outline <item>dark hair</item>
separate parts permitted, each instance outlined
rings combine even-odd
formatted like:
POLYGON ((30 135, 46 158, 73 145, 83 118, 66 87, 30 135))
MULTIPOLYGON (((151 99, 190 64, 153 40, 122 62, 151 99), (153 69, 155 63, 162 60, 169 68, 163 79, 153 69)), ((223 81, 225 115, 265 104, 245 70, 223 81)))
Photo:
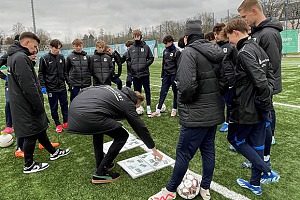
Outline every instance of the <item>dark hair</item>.
POLYGON ((178 47, 183 48, 185 48, 184 37, 180 37, 178 41, 178 47))
POLYGON ((31 32, 24 32, 20 35, 19 39, 20 41, 26 38, 29 38, 35 40, 39 43, 40 43, 40 38, 39 40, 38 36, 31 32))
POLYGON ((125 43, 126 47, 131 47, 129 46, 133 45, 133 41, 131 40, 129 40, 125 43))
POLYGON ((50 46, 53 47, 58 48, 59 44, 62 48, 62 44, 58 39, 54 39, 50 41, 50 46))
POLYGON ((217 23, 213 28, 213 32, 218 34, 222 31, 225 26, 225 24, 223 23, 217 23))
POLYGON ((214 32, 211 31, 211 32, 206 33, 204 37, 204 39, 208 40, 209 41, 215 40, 214 32))
POLYGON ((163 43, 166 44, 169 42, 174 42, 174 40, 172 36, 170 35, 168 35, 163 38, 163 43))

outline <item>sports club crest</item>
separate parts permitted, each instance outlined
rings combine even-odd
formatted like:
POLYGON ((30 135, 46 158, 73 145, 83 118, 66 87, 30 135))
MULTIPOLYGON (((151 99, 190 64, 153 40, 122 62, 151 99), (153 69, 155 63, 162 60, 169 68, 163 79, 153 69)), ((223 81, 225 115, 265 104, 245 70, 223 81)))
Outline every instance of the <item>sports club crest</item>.
POLYGON ((173 53, 170 53, 170 56, 173 57, 173 53))
POLYGON ((107 58, 104 58, 104 62, 107 62, 107 58))
POLYGON ((141 48, 141 52, 144 52, 144 48, 141 48))

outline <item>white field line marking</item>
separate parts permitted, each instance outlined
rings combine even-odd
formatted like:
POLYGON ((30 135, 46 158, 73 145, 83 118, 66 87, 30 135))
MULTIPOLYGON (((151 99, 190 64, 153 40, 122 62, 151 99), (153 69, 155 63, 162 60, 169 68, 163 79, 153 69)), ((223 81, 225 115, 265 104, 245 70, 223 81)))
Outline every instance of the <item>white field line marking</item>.
MULTIPOLYGON (((273 104, 281 106, 290 107, 292 108, 296 108, 300 109, 300 106, 288 104, 281 103, 273 102, 273 104)), ((151 86, 155 87, 159 87, 162 88, 160 87, 162 86, 158 85, 151 84, 151 86)))
POLYGON ((273 102, 273 104, 287 107, 296 108, 300 109, 300 106, 288 104, 281 103, 273 102))
MULTIPOLYGON (((225 197, 229 199, 236 200, 251 200, 251 199, 235 192, 230 190, 227 188, 213 181, 212 181, 210 189, 211 189, 217 192, 225 197)), ((144 144, 140 146, 140 147, 147 152, 151 152, 151 149, 147 149, 149 148, 144 144)), ((187 170, 195 176, 199 178, 200 181, 202 178, 202 176, 190 170, 187 170)), ((123 127, 128 133, 132 135, 128 130, 123 127)), ((173 167, 174 169, 174 165, 170 165, 173 167)))

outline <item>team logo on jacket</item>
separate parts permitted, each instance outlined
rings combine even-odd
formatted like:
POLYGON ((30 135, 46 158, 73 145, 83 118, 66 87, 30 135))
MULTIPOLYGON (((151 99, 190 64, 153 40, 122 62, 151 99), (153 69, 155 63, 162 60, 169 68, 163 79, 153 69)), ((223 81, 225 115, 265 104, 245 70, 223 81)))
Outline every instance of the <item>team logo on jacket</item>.
POLYGON ((97 61, 99 59, 95 58, 94 57, 94 61, 97 61))
POLYGON ((61 58, 60 61, 61 64, 63 62, 61 58))
POLYGON ((107 62, 107 58, 104 58, 104 62, 107 62))
POLYGON ((83 56, 83 59, 86 60, 88 58, 85 56, 83 56))
POLYGON ((77 58, 78 57, 73 57, 73 60, 76 60, 77 58))
POLYGON ((227 53, 228 49, 227 48, 223 48, 223 52, 226 53, 227 53))
POLYGON ((112 58, 112 62, 116 61, 114 60, 116 59, 112 58))
POLYGON ((144 48, 141 48, 141 52, 144 52, 144 48))
POLYGON ((173 53, 170 53, 170 56, 173 57, 173 53))

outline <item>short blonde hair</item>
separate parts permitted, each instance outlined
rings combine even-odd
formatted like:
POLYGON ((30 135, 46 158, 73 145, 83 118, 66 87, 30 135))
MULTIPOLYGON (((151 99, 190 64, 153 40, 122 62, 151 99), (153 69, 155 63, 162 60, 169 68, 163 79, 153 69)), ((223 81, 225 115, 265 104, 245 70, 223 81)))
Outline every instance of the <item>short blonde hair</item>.
POLYGON ((105 48, 105 42, 102 40, 98 40, 96 43, 96 47, 100 47, 105 48))
POLYGON ((83 43, 84 42, 80 39, 77 38, 73 40, 72 45, 82 45, 83 43))
POLYGON ((237 10, 239 12, 243 11, 241 10, 248 11, 252 11, 250 10, 254 7, 258 9, 260 11, 262 11, 262 7, 260 3, 259 4, 258 0, 244 0, 240 5, 237 10))

